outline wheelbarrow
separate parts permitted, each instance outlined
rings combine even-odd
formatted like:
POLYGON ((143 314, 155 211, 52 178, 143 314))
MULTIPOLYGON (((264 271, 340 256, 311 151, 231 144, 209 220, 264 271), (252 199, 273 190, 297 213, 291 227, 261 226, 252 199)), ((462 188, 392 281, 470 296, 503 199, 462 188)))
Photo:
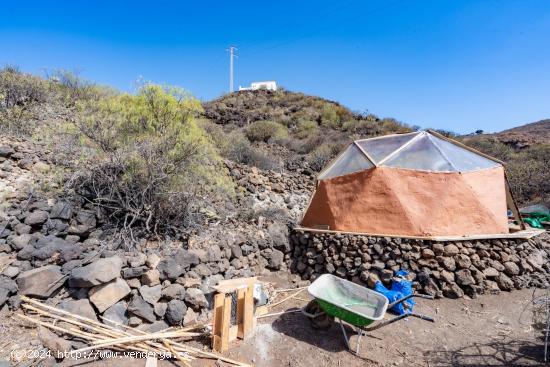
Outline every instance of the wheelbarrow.
MULTIPOLYGON (((315 299, 302 309, 302 313, 309 318, 314 328, 321 329, 326 329, 330 328, 334 319, 338 319, 347 348, 352 352, 343 323, 345 322, 353 327, 358 335, 355 352, 359 353, 361 335, 362 336, 368 332, 375 330, 409 317, 415 317, 427 321, 434 322, 434 318, 416 313, 406 313, 383 321, 387 310, 400 303, 414 297, 429 299, 433 299, 432 296, 417 294, 408 295, 391 303, 383 294, 330 274, 323 274, 308 287, 308 291, 315 299)), ((407 302, 402 305, 407 306, 407 302)))

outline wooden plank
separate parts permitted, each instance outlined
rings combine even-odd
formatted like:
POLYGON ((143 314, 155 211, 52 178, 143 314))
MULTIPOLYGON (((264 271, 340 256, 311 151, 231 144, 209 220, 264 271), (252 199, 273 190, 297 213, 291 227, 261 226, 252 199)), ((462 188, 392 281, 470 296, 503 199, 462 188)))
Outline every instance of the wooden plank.
POLYGON ((254 300, 253 298, 254 286, 250 285, 245 292, 244 303, 243 329, 243 338, 246 338, 249 334, 253 327, 254 315, 254 300))
POLYGON ((226 352, 229 348, 229 339, 231 312, 231 295, 225 295, 221 325, 221 352, 226 352))
POLYGON ((224 293, 231 293, 235 291, 240 288, 247 288, 251 284, 258 283, 257 277, 250 277, 246 278, 239 278, 219 281, 217 285, 212 287, 219 292, 224 293))
POLYGON ((520 226, 521 229, 525 230, 526 228, 525 223, 524 223, 515 200, 512 194, 507 175, 507 172, 505 168, 504 170, 505 186, 506 193, 506 197, 508 204, 520 226))
POLYGON ((214 299, 213 319, 212 324, 212 348, 216 351, 221 352, 222 344, 222 331, 223 315, 225 298, 224 294, 215 294, 214 299))
POLYGON ((247 290, 248 289, 238 289, 237 294, 237 308, 236 312, 237 324, 238 329, 237 336, 238 337, 242 339, 244 338, 244 325, 243 323, 244 319, 245 297, 247 290))
POLYGON ((391 234, 370 233, 362 232, 352 232, 329 230, 323 230, 301 227, 295 227, 294 230, 303 232, 320 233, 345 234, 366 236, 381 237, 399 238, 416 239, 438 241, 462 241, 471 240, 494 239, 528 239, 546 232, 543 230, 534 231, 533 229, 528 229, 517 232, 506 234, 486 234, 463 236, 431 236, 427 237, 415 236, 410 236, 391 234))

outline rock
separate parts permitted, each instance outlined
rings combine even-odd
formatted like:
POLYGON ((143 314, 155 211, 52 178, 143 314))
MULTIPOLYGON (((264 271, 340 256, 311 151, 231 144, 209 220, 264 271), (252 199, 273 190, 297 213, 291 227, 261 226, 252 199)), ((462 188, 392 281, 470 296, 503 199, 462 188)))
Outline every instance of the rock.
POLYGON ((50 170, 50 166, 47 164, 41 161, 34 163, 33 167, 32 165, 32 170, 33 172, 44 173, 48 172, 50 170))
POLYGON ((119 257, 115 256, 113 257, 100 259, 86 266, 79 268, 72 269, 69 279, 69 285, 72 287, 91 287, 106 283, 120 276, 122 261, 119 257))
POLYGON ((167 309, 167 303, 161 302, 154 304, 154 313, 161 318, 164 317, 167 309))
POLYGON ((43 346, 49 350, 54 353, 54 357, 63 356, 63 354, 69 352, 72 348, 72 343, 58 336, 44 327, 40 326, 38 330, 38 336, 43 346))
POLYGON ((126 279, 128 285, 133 289, 137 289, 137 288, 141 287, 141 283, 139 279, 137 278, 126 279))
POLYGON ((208 307, 208 303, 205 296, 201 290, 196 288, 191 288, 186 290, 185 298, 185 302, 193 308, 193 309, 198 310, 202 308, 208 307))
POLYGON ((60 281, 65 277, 60 271, 60 267, 55 265, 49 265, 26 271, 20 274, 16 281, 19 289, 19 294, 23 295, 32 296, 45 299, 50 297, 54 292, 62 286, 64 282, 60 281))
POLYGON ((458 254, 460 255, 456 256, 456 263, 459 268, 466 269, 470 268, 471 264, 471 260, 470 259, 467 255, 463 254, 458 254))
POLYGON ((488 278, 495 278, 499 276, 500 274, 497 270, 491 267, 489 267, 483 270, 483 275, 488 278))
POLYGON ((157 254, 153 253, 148 255, 146 261, 146 265, 151 269, 156 269, 161 260, 159 256, 157 254))
POLYGON ((61 200, 56 202, 56 203, 52 208, 50 213, 50 217, 59 219, 68 220, 71 218, 72 214, 72 207, 70 203, 66 201, 62 200, 61 200))
POLYGON ((138 254, 133 254, 133 256, 128 257, 127 260, 128 264, 130 268, 134 268, 141 267, 146 264, 147 257, 145 254, 141 253, 136 253, 138 254))
POLYGON ((447 256, 454 256, 458 254, 459 252, 459 250, 457 246, 453 244, 449 244, 445 246, 444 247, 444 255, 447 256))
POLYGON ((370 273, 367 280, 367 284, 369 288, 374 288, 376 282, 380 281, 380 280, 377 274, 373 273, 370 273))
POLYGON ((162 287, 160 284, 152 287, 145 285, 144 285, 139 288, 139 292, 143 299, 152 305, 153 305, 158 302, 158 301, 161 297, 161 293, 162 287))
POLYGON ((188 308, 183 320, 183 325, 186 326, 196 324, 198 320, 198 316, 199 316, 193 309, 189 308, 188 308))
POLYGON ((291 247, 289 241, 289 237, 288 228, 284 223, 274 222, 268 226, 267 231, 271 239, 274 248, 283 252, 283 253, 287 253, 291 251, 291 247))
POLYGON ((475 284, 475 281, 471 274, 471 272, 467 269, 463 269, 461 270, 460 270, 455 273, 456 281, 459 285, 465 286, 475 284))
POLYGON ((148 286, 154 286, 160 284, 160 272, 156 269, 152 269, 143 274, 141 278, 141 283, 148 286))
POLYGON ((96 313, 88 300, 84 298, 79 300, 70 300, 64 301, 58 304, 57 307, 68 312, 96 321, 98 321, 96 313))
POLYGON ((48 218, 49 217, 48 212, 41 210, 35 210, 35 211, 29 214, 25 219, 24 223, 31 226, 35 226, 43 224, 48 218))
POLYGON ((440 273, 441 279, 448 283, 454 283, 455 279, 455 276, 453 272, 445 271, 447 270, 442 270, 440 273))
POLYGON ((456 299, 457 298, 461 298, 464 296, 464 292, 462 290, 456 283, 452 282, 445 285, 442 290, 445 297, 456 299))
POLYGON ((30 234, 22 234, 18 236, 14 236, 8 239, 8 243, 9 243, 13 250, 18 251, 22 249, 29 244, 30 241, 32 237, 30 234))
POLYGON ((422 250, 422 258, 426 259, 430 259, 435 258, 435 252, 430 249, 425 248, 425 249, 422 250))
POLYGON ((509 276, 512 276, 520 274, 520 270, 518 266, 513 262, 505 262, 503 265, 505 269, 504 268, 504 272, 509 276))
POLYGON ((186 250, 181 249, 176 252, 173 256, 161 260, 157 267, 157 268, 163 277, 171 280, 175 280, 181 275, 192 265, 197 265, 199 262, 198 256, 195 254, 186 250))
POLYGON ((233 258, 237 258, 237 259, 242 257, 243 255, 242 251, 240 246, 235 244, 231 246, 231 257, 233 258))
POLYGON ((130 268, 126 268, 122 269, 122 276, 124 279, 128 279, 140 277, 148 271, 148 268, 145 266, 139 266, 141 267, 130 268))
POLYGON ((136 327, 142 324, 143 323, 142 319, 136 316, 131 316, 128 321, 128 325, 131 327, 136 327))
POLYGON ((268 267, 275 270, 279 270, 281 267, 284 261, 284 253, 278 250, 274 249, 270 255, 268 261, 268 267))
POLYGON ((146 331, 150 333, 160 332, 161 331, 169 328, 170 327, 166 322, 162 320, 158 320, 151 324, 146 326, 145 331, 146 331))
POLYGON ((182 285, 178 284, 172 284, 162 290, 162 297, 166 298, 167 300, 171 300, 175 299, 180 300, 184 300, 186 293, 185 289, 182 285))
POLYGON ((446 270, 450 271, 452 272, 456 270, 456 263, 454 259, 449 257, 443 257, 441 260, 442 264, 446 270))
POLYGON ((132 291, 128 285, 122 278, 117 278, 105 284, 98 285, 90 289, 89 293, 89 297, 90 301, 98 310, 101 313, 128 295, 132 291))
POLYGON ((0 288, 0 307, 4 306, 9 297, 9 290, 4 288, 0 288))
POLYGON ((207 251, 206 260, 208 262, 216 262, 221 261, 223 255, 222 254, 220 247, 216 245, 210 245, 207 251))
POLYGON ((16 233, 19 235, 25 234, 29 234, 31 231, 32 227, 23 223, 18 223, 14 228, 16 233))
POLYGON ((81 225, 86 227, 88 229, 87 230, 95 228, 97 224, 96 218, 94 213, 89 211, 82 210, 77 213, 76 218, 77 222, 81 225))
POLYGON ((496 280, 498 286, 501 290, 508 291, 512 290, 514 288, 514 284, 512 280, 507 276, 506 275, 501 273, 497 279, 496 280))
POLYGON ((125 301, 120 301, 107 309, 103 314, 104 319, 101 320, 107 324, 117 327, 116 323, 117 324, 124 325, 128 325, 128 313, 127 311, 128 307, 125 301))
POLYGON ((0 157, 7 158, 8 158, 13 154, 15 153, 14 149, 11 147, 7 145, 0 145, 0 157))
POLYGON ((187 311, 187 307, 183 301, 173 299, 169 302, 166 311, 165 318, 169 325, 174 326, 181 324, 185 315, 187 311))
POLYGON ((12 278, 16 277, 19 273, 20 269, 18 267, 12 266, 8 266, 2 273, 2 275, 12 278))
POLYGON ((132 299, 128 305, 128 311, 133 314, 140 317, 145 320, 152 323, 152 322, 156 321, 156 317, 154 313, 153 307, 148 303, 139 295, 133 295, 132 299))

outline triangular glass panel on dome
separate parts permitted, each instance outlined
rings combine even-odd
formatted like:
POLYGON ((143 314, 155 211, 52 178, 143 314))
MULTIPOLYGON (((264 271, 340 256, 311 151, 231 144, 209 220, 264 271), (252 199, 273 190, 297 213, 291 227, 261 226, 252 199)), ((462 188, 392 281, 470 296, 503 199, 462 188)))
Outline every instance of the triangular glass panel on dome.
POLYGON ((403 134, 379 137, 375 138, 356 141, 357 144, 377 163, 402 146, 408 142, 419 133, 409 133, 407 134, 403 134))
POLYGON ((427 133, 421 133, 422 135, 409 145, 397 153, 382 164, 385 166, 431 171, 442 171, 446 172, 457 171, 431 140, 427 133))
POLYGON ((344 175, 374 167, 374 166, 365 156, 355 144, 351 144, 333 163, 318 176, 319 180, 331 178, 344 175))
POLYGON ((470 151, 450 142, 432 135, 430 137, 456 169, 461 172, 496 167, 501 165, 497 162, 470 151))

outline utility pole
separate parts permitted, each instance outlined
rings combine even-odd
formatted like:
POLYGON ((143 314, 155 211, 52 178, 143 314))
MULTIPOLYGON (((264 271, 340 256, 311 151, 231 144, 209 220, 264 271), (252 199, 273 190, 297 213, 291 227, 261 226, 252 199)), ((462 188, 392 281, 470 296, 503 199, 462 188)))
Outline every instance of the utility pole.
POLYGON ((234 71, 233 73, 234 65, 234 57, 238 57, 235 55, 235 51, 239 49, 233 46, 229 46, 229 48, 225 50, 229 51, 230 55, 229 79, 229 93, 232 93, 234 90, 234 71))

